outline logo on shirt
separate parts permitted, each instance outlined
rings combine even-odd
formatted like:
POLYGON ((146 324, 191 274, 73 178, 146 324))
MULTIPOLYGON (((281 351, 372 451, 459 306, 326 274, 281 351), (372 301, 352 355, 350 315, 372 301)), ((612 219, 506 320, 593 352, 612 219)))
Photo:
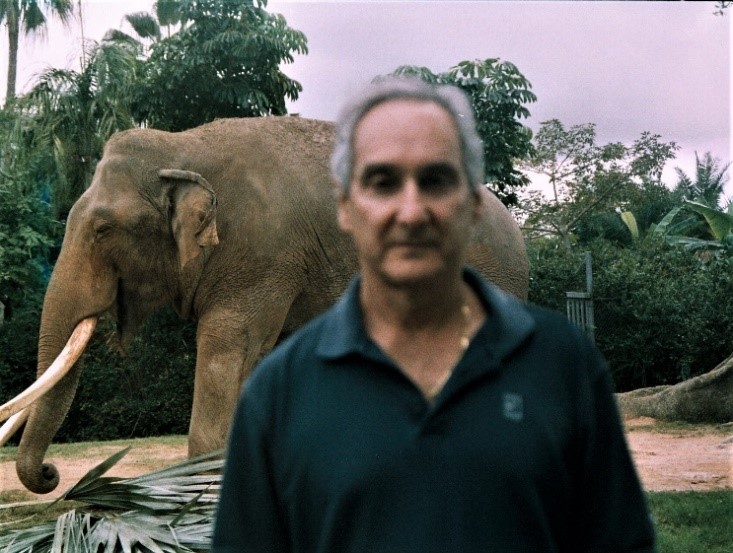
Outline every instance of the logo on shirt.
POLYGON ((523 397, 519 394, 508 392, 504 392, 503 397, 503 414, 506 419, 515 422, 521 422, 524 417, 524 412, 523 397))

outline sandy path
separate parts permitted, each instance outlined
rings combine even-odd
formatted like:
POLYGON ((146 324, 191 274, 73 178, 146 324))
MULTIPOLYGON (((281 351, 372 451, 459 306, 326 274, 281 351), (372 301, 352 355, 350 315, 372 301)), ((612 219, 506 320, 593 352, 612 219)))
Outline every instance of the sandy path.
POLYGON ((657 429, 654 419, 641 418, 626 421, 627 438, 632 455, 644 487, 652 491, 696 491, 716 489, 733 488, 733 429, 732 425, 712 426, 693 426, 675 430, 657 429))
MULTIPOLYGON (((651 491, 678 491, 722 489, 733 489, 733 429, 730 425, 716 426, 706 425, 675 428, 656 424, 654 420, 642 418, 626 421, 627 439, 644 487, 651 491)), ((186 455, 186 447, 183 441, 178 446, 134 446, 130 453, 107 474, 113 476, 133 476, 183 460, 186 455)), ((118 444, 91 449, 83 459, 48 459, 57 465, 62 475, 62 481, 56 491, 48 496, 35 496, 30 493, 28 499, 57 497, 91 468, 121 448, 118 444)), ((16 476, 13 461, 0 463, 0 490, 23 490, 16 476)))

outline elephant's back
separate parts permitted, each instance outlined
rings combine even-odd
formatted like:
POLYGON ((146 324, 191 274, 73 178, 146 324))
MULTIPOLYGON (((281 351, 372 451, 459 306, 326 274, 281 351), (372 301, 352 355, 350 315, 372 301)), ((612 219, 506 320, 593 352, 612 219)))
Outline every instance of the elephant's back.
POLYGON ((293 116, 269 116, 250 118, 228 118, 220 119, 185 132, 190 134, 215 149, 227 145, 236 149, 249 148, 255 152, 268 151, 273 158, 319 157, 327 160, 333 147, 334 129, 332 123, 324 121, 293 116))
POLYGON ((482 188, 483 215, 477 225, 467 254, 469 263, 500 288, 511 293, 524 300, 528 298, 529 269, 524 238, 516 221, 508 210, 495 195, 482 188))

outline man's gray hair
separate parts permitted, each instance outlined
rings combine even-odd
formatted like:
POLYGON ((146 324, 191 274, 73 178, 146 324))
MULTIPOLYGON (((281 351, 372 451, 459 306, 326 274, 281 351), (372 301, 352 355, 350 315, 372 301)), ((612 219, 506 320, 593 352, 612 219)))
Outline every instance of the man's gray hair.
POLYGON ((336 131, 335 144, 331 159, 331 171, 341 186, 341 192, 347 195, 352 175, 354 158, 353 145, 353 138, 356 127, 363 117, 373 108, 387 101, 404 99, 431 102, 437 104, 448 112, 456 125, 461 147, 463 166, 470 185, 475 188, 484 182, 484 157, 483 144, 477 132, 473 110, 467 95, 457 87, 449 85, 433 85, 413 77, 390 77, 371 84, 350 100, 343 108, 336 122, 336 131))

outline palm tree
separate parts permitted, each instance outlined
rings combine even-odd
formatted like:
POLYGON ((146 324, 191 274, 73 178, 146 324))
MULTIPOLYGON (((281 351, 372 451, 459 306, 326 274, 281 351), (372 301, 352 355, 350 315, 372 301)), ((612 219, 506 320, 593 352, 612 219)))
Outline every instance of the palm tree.
POLYGON ((34 114, 37 125, 37 143, 54 153, 57 171, 54 189, 54 215, 62 220, 73 203, 89 184, 104 143, 114 132, 132 127, 133 123, 129 107, 131 92, 138 66, 137 49, 125 43, 104 42, 88 45, 86 53, 87 64, 79 71, 53 68, 41 73, 35 86, 23 99, 24 108, 34 114))
POLYGON ((704 203, 711 207, 721 207, 725 200, 723 196, 723 189, 728 180, 727 171, 730 166, 730 162, 723 166, 718 158, 714 158, 710 152, 706 152, 701 160, 696 151, 695 154, 696 163, 695 168, 695 181, 680 168, 676 168, 678 180, 674 191, 692 200, 704 203))
POLYGON ((162 38, 161 28, 166 27, 166 38, 171 36, 171 27, 186 22, 181 20, 181 0, 158 0, 153 5, 154 15, 147 12, 138 12, 126 15, 125 18, 138 37, 133 37, 117 29, 112 29, 107 32, 103 40, 116 41, 124 41, 136 43, 143 49, 145 41, 156 42, 162 38))
POLYGON ((41 32, 45 27, 47 20, 44 10, 48 10, 51 14, 56 15, 65 25, 69 21, 73 12, 72 0, 0 0, 0 23, 5 22, 8 29, 8 42, 9 46, 7 84, 5 107, 9 106, 14 102, 16 89, 19 39, 21 29, 27 34, 41 32))

